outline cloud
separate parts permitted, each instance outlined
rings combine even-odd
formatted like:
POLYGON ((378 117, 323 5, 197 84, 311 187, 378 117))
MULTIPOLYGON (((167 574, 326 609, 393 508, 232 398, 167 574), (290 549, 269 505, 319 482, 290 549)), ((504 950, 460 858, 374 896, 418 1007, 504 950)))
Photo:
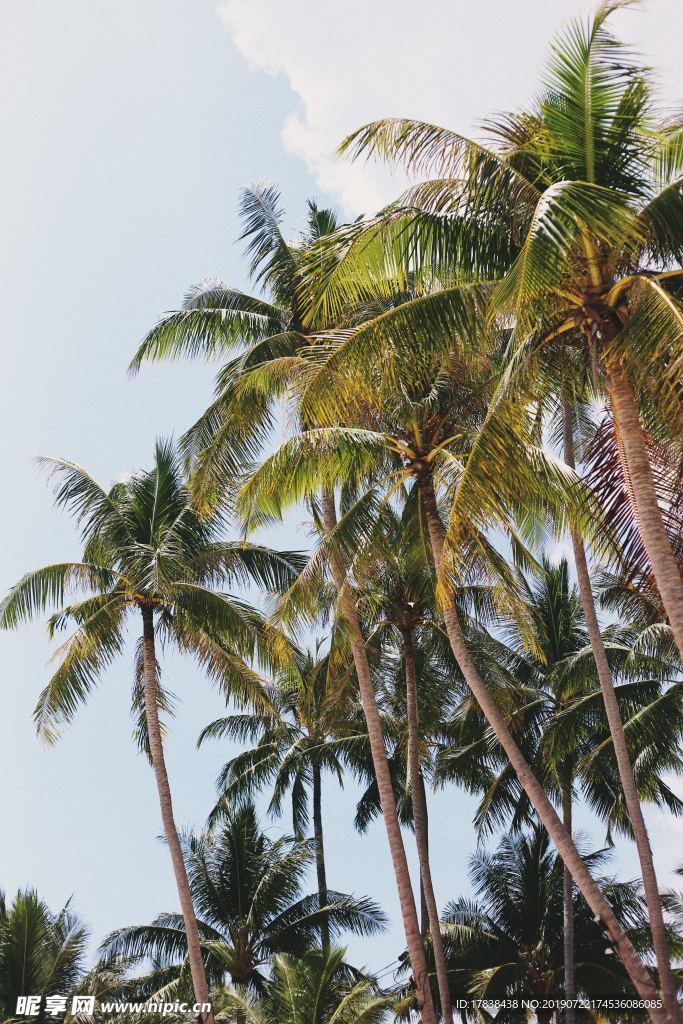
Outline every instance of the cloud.
MULTIPOLYGON (((367 121, 386 116, 409 115, 467 131, 498 110, 519 107, 533 96, 549 43, 563 21, 578 14, 586 15, 595 5, 591 0, 527 0, 521 5, 498 0, 424 0, 417 5, 397 0, 256 0, 223 0, 218 9, 235 45, 254 70, 285 78, 294 95, 292 111, 281 128, 284 147, 302 159, 322 190, 339 202, 347 214, 372 211, 398 193, 402 179, 375 165, 352 164, 334 157, 343 136, 367 121)), ((664 86, 678 97, 683 91, 678 47, 683 29, 683 7, 678 0, 651 0, 644 11, 619 13, 619 30, 641 43, 654 65, 663 67, 664 86)))

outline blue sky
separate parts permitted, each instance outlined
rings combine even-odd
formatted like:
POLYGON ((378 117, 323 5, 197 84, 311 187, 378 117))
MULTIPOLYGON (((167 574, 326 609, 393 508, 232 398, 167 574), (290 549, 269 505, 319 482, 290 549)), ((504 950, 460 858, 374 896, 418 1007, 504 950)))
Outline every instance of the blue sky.
MULTIPOLYGON (((214 369, 195 365, 152 367, 131 382, 124 370, 141 336, 162 312, 176 307, 188 286, 214 274, 246 287, 236 213, 239 187, 254 180, 271 179, 281 186, 291 232, 297 229, 309 194, 354 215, 391 196, 399 184, 380 169, 352 167, 332 158, 333 148, 345 132, 376 115, 407 113, 466 129, 495 108, 521 104, 531 95, 548 41, 560 20, 588 7, 572 0, 526 0, 522 7, 495 0, 423 0, 417 24, 414 5, 398 0, 329 2, 258 0, 73 0, 4 0, 0 41, 0 136, 4 141, 0 206, 3 309, 0 429, 5 455, 0 511, 2 591, 31 567, 78 556, 72 523, 53 510, 47 488, 31 464, 33 453, 58 455, 81 463, 104 484, 149 461, 155 436, 181 432, 207 404, 214 369)), ((41 626, 0 636, 2 786, 0 793, 0 887, 33 884, 54 907, 71 896, 98 938, 115 926, 144 921, 176 903, 169 861, 158 838, 160 822, 152 773, 133 747, 129 714, 130 659, 114 667, 57 746, 44 751, 34 734, 30 713, 49 673, 50 648, 41 626)), ((383 939, 352 944, 357 960, 378 967, 392 960, 402 941, 390 866, 380 825, 362 839, 352 833, 353 790, 339 796, 331 782, 324 797, 331 886, 373 896, 391 913, 392 932, 383 939)), ((212 804, 214 778, 229 752, 218 744, 195 751, 196 735, 223 707, 193 666, 176 659, 165 666, 166 681, 183 701, 167 745, 178 822, 198 825, 212 804)), ((464 868, 473 846, 470 800, 452 789, 434 799, 431 818, 437 894, 441 904, 465 890, 464 868)), ((620 16, 622 26, 661 71, 662 96, 671 107, 683 94, 683 75, 677 61, 683 18, 679 0, 653 0, 642 12, 620 16)), ((671 840, 681 835, 651 815, 656 858, 665 873, 677 860, 671 840)), ((301 536, 295 516, 268 539, 276 546, 299 546, 301 536)), ((631 850, 622 849, 619 862, 627 875, 634 870, 631 850)))

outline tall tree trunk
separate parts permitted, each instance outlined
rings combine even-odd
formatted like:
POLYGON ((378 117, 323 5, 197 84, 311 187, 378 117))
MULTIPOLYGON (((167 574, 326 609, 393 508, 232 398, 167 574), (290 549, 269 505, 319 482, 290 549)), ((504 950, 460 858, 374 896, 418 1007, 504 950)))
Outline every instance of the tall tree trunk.
POLYGON ((402 632, 404 651, 408 734, 408 764, 415 834, 422 886, 427 910, 436 970, 437 981, 443 1019, 446 1024, 451 1024, 453 1015, 446 962, 438 910, 434 892, 429 859, 427 809, 426 799, 420 763, 419 740, 419 714, 412 630, 406 627, 402 632))
MULTIPOLYGON (((640 998, 656 1002, 658 998, 657 990, 649 973, 593 878, 544 790, 534 775, 510 733, 504 716, 480 675, 470 655, 459 622, 456 608, 452 604, 444 607, 443 616, 452 651, 466 681, 505 753, 531 804, 593 913, 601 922, 618 953, 640 998)), ((418 481, 437 573, 442 568, 444 549, 444 530, 438 512, 436 497, 429 474, 422 473, 418 481)), ((656 1006, 648 1009, 649 1018, 658 1024, 668 1019, 667 1013, 656 1006)))
POLYGON ((420 892, 420 930, 424 941, 429 931, 429 918, 421 873, 420 875, 420 884, 419 888, 420 892))
MULTIPOLYGON (((435 1024, 436 1020, 429 982, 428 968, 423 945, 406 855, 399 823, 378 708, 364 641, 353 596, 345 585, 345 569, 338 554, 333 550, 330 555, 330 567, 339 599, 339 610, 348 627, 355 669, 358 678, 361 701, 367 728, 373 764, 398 892, 405 935, 416 991, 418 1006, 423 1024, 435 1024)), ((333 494, 323 492, 322 497, 322 515, 324 528, 329 534, 336 527, 336 513, 333 494)))
MULTIPOLYGON (((679 1024, 682 1020, 675 981, 673 977, 660 896, 649 838, 638 794, 611 672, 600 630, 583 540, 577 530, 572 530, 571 535, 581 603, 596 666, 622 788, 637 849, 663 998, 670 1018, 679 1024)), ((566 402, 563 412, 565 462, 575 470, 575 460, 571 408, 566 402)))
MULTIPOLYGON (((171 857, 187 940, 189 964, 196 1003, 210 1005, 210 999, 202 955, 198 928, 182 850, 173 814, 172 801, 165 761, 158 711, 158 683, 156 669, 155 637, 153 612, 152 608, 142 608, 143 628, 143 665, 145 713, 149 740, 149 748, 158 791, 159 801, 164 831, 171 857)), ((204 1024, 213 1024, 213 1013, 209 1010, 199 1014, 198 1019, 204 1024)))
MULTIPOLYGON (((318 763, 314 762, 312 767, 313 783, 313 814, 315 857, 319 904, 321 908, 328 905, 328 891, 327 887, 321 803, 321 769, 318 763)), ((329 949, 330 941, 329 919, 326 917, 321 923, 321 942, 323 950, 329 949)))
MULTIPOLYGON (((573 880, 570 872, 565 864, 563 871, 563 912, 564 934, 563 942, 564 964, 564 985, 565 997, 570 1000, 575 998, 575 958, 574 935, 573 892, 573 880)), ((571 782, 564 784, 562 788, 562 801, 563 823, 568 835, 572 836, 572 797, 571 782)), ((565 1024, 575 1024, 576 1014, 573 1006, 568 1006, 565 1011, 565 1024)))
POLYGON ((657 586, 680 653, 683 658, 683 580, 663 523, 633 388, 624 368, 614 360, 607 365, 607 384, 616 428, 621 436, 631 490, 636 505, 638 525, 643 543, 650 561, 657 586))
MULTIPOLYGON (((421 933, 424 940, 429 930, 429 917, 425 897, 421 874, 420 875, 420 921, 421 933)), ((424 794, 425 819, 426 823, 426 838, 427 850, 429 853, 429 815, 428 811, 427 800, 422 771, 420 771, 420 781, 422 793, 424 794)))

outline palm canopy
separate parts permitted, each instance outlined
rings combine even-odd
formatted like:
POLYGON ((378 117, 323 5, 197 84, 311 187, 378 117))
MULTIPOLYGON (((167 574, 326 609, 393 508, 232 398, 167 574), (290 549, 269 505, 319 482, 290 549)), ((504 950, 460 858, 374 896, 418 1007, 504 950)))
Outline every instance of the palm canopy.
POLYGON ((515 318, 511 350, 516 360, 560 340, 584 353, 589 367, 595 353, 624 358, 650 403, 669 413, 681 402, 677 387, 683 319, 680 297, 683 244, 683 128, 680 119, 664 120, 654 108, 648 72, 609 30, 610 15, 633 0, 605 0, 589 22, 573 21, 554 44, 537 103, 531 110, 499 117, 486 125, 488 140, 484 145, 452 131, 408 119, 387 119, 361 127, 342 146, 346 152, 400 162, 414 173, 432 175, 368 223, 350 226, 310 255, 322 267, 328 251, 329 272, 310 280, 311 309, 336 311, 362 288, 399 287, 418 281, 420 293, 402 312, 394 312, 363 331, 364 344, 358 358, 372 364, 392 330, 397 343, 405 344, 415 329, 419 345, 446 348, 459 321, 449 306, 470 287, 472 277, 499 283, 489 291, 489 309, 515 318), (431 302, 421 293, 436 280, 448 285, 431 302))
MULTIPOLYGON (((329 891, 329 906, 320 908, 317 896, 302 896, 303 883, 313 860, 312 844, 285 836, 272 840, 260 829, 253 806, 246 803, 223 821, 215 831, 202 835, 187 835, 184 840, 184 851, 209 985, 221 985, 226 977, 236 984, 264 992, 270 958, 280 954, 302 957, 316 942, 322 920, 327 918, 332 937, 347 929, 366 936, 382 931, 386 919, 374 902, 329 891)), ((187 946, 182 916, 168 913, 160 915, 152 924, 119 929, 104 942, 101 950, 104 964, 121 956, 147 958, 180 972, 185 961, 187 946)))
MULTIPOLYGON (((25 1019, 25 1014, 17 1012, 17 997, 36 995, 46 997, 58 995, 65 996, 75 991, 84 975, 88 940, 87 928, 74 912, 69 903, 59 912, 53 913, 33 889, 18 892, 11 903, 6 903, 5 894, 0 891, 0 1015, 5 1022, 25 1019)), ((43 997, 39 1015, 35 1019, 42 1021, 47 1020, 45 1002, 43 997)))
POLYGON ((237 498, 237 510, 246 526, 252 529, 276 521, 290 505, 321 489, 339 489, 346 499, 343 520, 320 547, 320 558, 326 557, 332 545, 338 547, 350 567, 376 541, 383 526, 388 499, 396 495, 399 502, 407 490, 428 480, 443 498, 443 511, 447 520, 447 556, 438 581, 440 597, 474 581, 494 587, 489 593, 500 602, 513 600, 515 571, 492 543, 491 530, 496 527, 508 535, 516 557, 527 558, 522 541, 542 539, 550 530, 561 531, 568 521, 580 524, 593 534, 601 519, 587 490, 581 487, 575 474, 541 447, 538 429, 520 403, 506 403, 492 421, 487 414, 496 374, 497 349, 481 349, 474 363, 455 347, 447 355, 422 358, 419 352, 407 353, 417 371, 389 382, 384 378, 385 365, 378 365, 360 380, 342 356, 332 390, 321 388, 320 364, 313 347, 307 359, 312 371, 295 384, 311 420, 328 424, 299 432, 285 442, 250 476, 237 498))
POLYGON ((295 335, 302 331, 301 309, 298 288, 302 257, 309 245, 334 231, 337 226, 335 215, 329 210, 319 208, 313 199, 308 201, 308 214, 305 230, 294 240, 286 240, 283 228, 284 213, 278 189, 272 183, 262 182, 241 190, 239 211, 243 229, 240 239, 247 241, 246 254, 249 258, 249 274, 254 283, 270 295, 270 300, 247 295, 218 279, 210 279, 190 290, 183 301, 183 310, 166 314, 145 337, 131 363, 131 369, 136 372, 144 362, 177 357, 219 357, 231 351, 266 341, 289 332, 295 335))
MULTIPOLYGON (((536 826, 529 833, 505 838, 494 852, 479 852, 470 859, 470 876, 476 898, 458 898, 449 904, 444 915, 446 949, 453 994, 498 999, 509 997, 536 999, 552 997, 563 990, 563 921, 562 862, 553 850, 545 830, 536 826)), ((576 933, 576 993, 592 996, 632 992, 628 978, 618 959, 614 956, 603 931, 580 896, 575 893, 573 909, 576 933)), ((599 884, 638 949, 647 950, 648 941, 647 916, 638 884, 602 877, 599 884)), ((503 1022, 525 1020, 526 1011, 501 1009, 498 1014, 503 1022)), ((587 856, 588 863, 597 868, 605 861, 605 851, 587 856)), ((549 1020, 553 1011, 546 1011, 542 1018, 549 1020)))
POLYGON ((331 773, 342 786, 348 751, 365 739, 364 731, 358 731, 358 723, 349 711, 349 702, 354 697, 354 678, 350 666, 335 652, 321 655, 319 644, 314 652, 297 653, 275 677, 274 685, 268 689, 269 708, 233 715, 214 721, 201 732, 199 743, 211 738, 256 742, 253 747, 238 754, 224 765, 219 777, 218 784, 221 797, 209 821, 218 820, 225 809, 244 799, 249 800, 266 786, 272 787, 268 813, 280 816, 287 793, 291 801, 293 830, 297 838, 305 835, 309 827, 310 813, 308 793, 314 784, 314 771, 331 773))
POLYGON ((242 990, 231 989, 220 994, 218 1001, 223 1019, 241 1024, 324 1024, 379 1024, 386 1016, 393 1000, 381 993, 371 978, 351 970, 344 962, 345 950, 333 948, 325 951, 309 951, 300 958, 283 955, 274 957, 271 976, 264 994, 260 998, 246 997, 242 990))
MULTIPOLYGON (((576 587, 570 583, 568 564, 563 560, 555 566, 543 557, 538 575, 529 582, 525 580, 527 617, 534 634, 533 646, 511 623, 503 630, 504 641, 490 641, 498 656, 499 676, 498 699, 522 750, 546 789, 556 798, 579 791, 611 830, 630 833, 630 824, 621 789, 600 690, 576 587)), ((670 682, 677 677, 677 661, 646 648, 642 635, 626 628, 610 627, 605 632, 605 647, 616 682, 615 687, 641 799, 667 808, 674 814, 681 814, 683 806, 664 780, 667 773, 680 771, 681 698, 679 685, 670 682)), ((471 699, 466 694, 443 729, 448 738, 441 743, 436 766, 437 779, 458 781, 470 791, 483 794, 475 819, 482 832, 509 825, 516 831, 530 821, 532 812, 527 799, 504 754, 471 699)))
MULTIPOLYGON (((86 471, 73 463, 54 459, 38 460, 54 477, 56 504, 74 514, 83 541, 83 561, 54 564, 26 574, 10 591, 0 607, 0 626, 12 628, 54 606, 56 610, 47 622, 50 638, 75 625, 75 631, 57 648, 58 667, 41 696, 34 715, 38 729, 47 740, 53 740, 85 700, 106 669, 124 649, 125 625, 132 611, 154 615, 159 639, 194 657, 208 675, 227 694, 235 699, 262 698, 262 678, 249 664, 256 657, 266 666, 277 662, 277 644, 259 612, 221 588, 231 583, 252 582, 273 591, 291 586, 304 561, 295 553, 278 553, 267 548, 223 540, 221 513, 200 517, 184 480, 178 455, 170 441, 157 442, 153 467, 105 491, 86 471)), ((134 701, 140 707, 140 673, 138 665, 134 701)))
POLYGON ((136 373, 144 362, 185 357, 222 359, 234 353, 221 367, 217 375, 214 401, 181 441, 182 452, 193 463, 195 491, 212 500, 217 490, 225 490, 226 480, 241 476, 257 456, 274 423, 273 400, 282 396, 287 376, 298 361, 297 351, 311 343, 310 329, 304 325, 300 291, 303 255, 313 243, 337 229, 335 215, 309 199, 306 228, 295 240, 287 240, 283 232, 283 213, 279 192, 272 184, 261 183, 242 190, 240 211, 251 279, 266 294, 259 297, 245 294, 220 280, 209 280, 191 290, 185 297, 182 310, 165 315, 145 337, 130 366, 136 373), (258 387, 245 385, 244 378, 265 364, 269 365, 275 381, 267 393, 258 387))

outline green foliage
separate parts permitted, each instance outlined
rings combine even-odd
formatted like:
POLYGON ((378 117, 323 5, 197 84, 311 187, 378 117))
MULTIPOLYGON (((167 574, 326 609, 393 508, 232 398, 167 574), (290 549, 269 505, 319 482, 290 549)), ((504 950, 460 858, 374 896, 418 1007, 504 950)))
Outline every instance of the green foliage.
MULTIPOLYGON (((479 852, 470 859, 470 873, 475 899, 459 898, 448 905, 444 915, 446 952, 453 994, 495 998, 539 999, 563 992, 563 939, 562 864, 543 829, 536 827, 527 834, 504 839, 493 853, 479 852)), ((578 893, 573 900, 576 942, 576 991, 588 997, 615 993, 633 994, 627 975, 611 949, 603 931, 578 893)), ((599 884, 638 949, 647 948, 647 919, 639 884, 602 877, 599 884)), ((599 868, 605 861, 604 851, 585 856, 591 868, 599 868)), ((524 1019, 520 1011, 502 1009, 499 1015, 504 1022, 524 1019)))
MULTIPOLYGON (((0 1014, 5 1022, 23 1019, 16 1016, 18 997, 24 995, 69 995, 76 990, 84 974, 89 934, 85 926, 77 917, 69 903, 59 912, 53 913, 32 888, 18 892, 11 903, 7 904, 4 893, 0 892, 0 1014)), ((43 999, 38 1020, 43 1023, 47 1018, 43 999)))
POLYGON ((392 1004, 391 998, 382 994, 371 978, 350 969, 344 961, 345 949, 331 949, 327 951, 310 951, 300 958, 282 955, 274 957, 271 978, 263 995, 254 998, 237 989, 226 989, 219 998, 220 1011, 225 1020, 242 1024, 312 1024, 377 1024, 385 1019, 392 1004))
POLYGON ((364 732, 358 732, 358 724, 349 713, 349 703, 354 697, 355 679, 349 665, 336 656, 296 652, 269 690, 270 709, 233 715, 214 721, 201 732, 199 744, 208 738, 257 743, 228 761, 221 771, 218 782, 221 797, 209 820, 213 823, 234 805, 252 798, 266 786, 272 789, 268 812, 278 817, 282 814, 285 797, 290 793, 293 831, 298 838, 304 837, 309 827, 310 817, 308 794, 313 784, 314 772, 332 775, 343 785, 345 764, 355 747, 365 742, 364 732))
MULTIPOLYGON (((328 907, 319 907, 317 896, 302 896, 304 881, 313 858, 311 843, 284 836, 272 841, 259 827, 253 805, 246 804, 223 819, 211 833, 184 836, 185 859, 205 958, 207 977, 211 986, 221 986, 226 978, 255 992, 266 992, 270 958, 282 954, 301 957, 315 945, 322 919, 327 919, 333 937, 346 929, 365 936, 382 930, 386 921, 380 909, 370 900, 330 891, 328 907)), ((100 948, 104 967, 122 956, 144 962, 146 958, 172 970, 177 978, 186 960, 187 946, 182 917, 174 913, 161 914, 151 924, 121 928, 108 937, 100 948)))
MULTIPOLYGON (((200 516, 183 476, 178 455, 169 442, 157 442, 154 469, 136 474, 105 492, 82 468, 61 460, 41 460, 55 480, 55 501, 74 515, 84 544, 83 562, 48 566, 22 577, 0 606, 0 625, 10 629, 44 612, 50 606, 58 606, 49 621, 50 636, 59 635, 72 625, 76 630, 56 649, 57 668, 40 698, 34 715, 39 733, 48 741, 56 739, 62 727, 68 723, 113 661, 124 652, 126 622, 132 612, 151 611, 160 640, 193 657, 222 691, 237 700, 251 699, 263 702, 263 679, 251 664, 256 662, 267 668, 278 663, 280 640, 259 611, 222 588, 251 582, 274 591, 290 586, 305 561, 298 554, 274 552, 264 547, 222 540, 223 511, 200 516), (71 595, 80 598, 74 603, 61 605, 71 595)), ((162 691, 159 700, 162 711, 169 701, 162 691)))
MULTIPOLYGON (((537 578, 526 584, 526 615, 535 636, 532 647, 512 622, 502 631, 508 645, 498 642, 493 652, 499 663, 497 699, 526 758, 549 793, 560 803, 564 792, 574 799, 580 795, 606 825, 609 842, 613 831, 630 834, 630 823, 621 787, 593 656, 588 639, 576 587, 570 583, 567 562, 554 566, 544 560, 537 578)), ((671 682, 678 674, 678 659, 666 658, 661 648, 647 650, 637 630, 613 626, 605 631, 604 640, 640 798, 680 815, 683 806, 665 781, 666 774, 680 772, 681 698, 679 684, 671 682)), ((468 696, 464 697, 443 729, 448 739, 441 743, 435 770, 440 781, 457 781, 470 792, 483 794, 474 820, 484 835, 508 826, 514 833, 534 818, 532 809, 496 738, 468 696)))

